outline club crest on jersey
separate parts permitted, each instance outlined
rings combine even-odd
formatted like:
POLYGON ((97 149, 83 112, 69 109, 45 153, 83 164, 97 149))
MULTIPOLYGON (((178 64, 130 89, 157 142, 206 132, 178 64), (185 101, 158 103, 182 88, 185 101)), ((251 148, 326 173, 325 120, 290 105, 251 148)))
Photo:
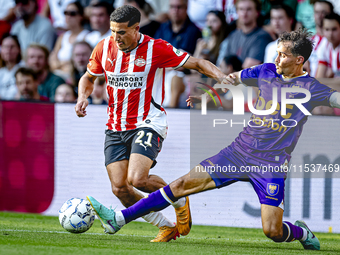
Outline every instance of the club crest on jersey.
POLYGON ((267 184, 267 188, 266 190, 268 194, 268 195, 273 196, 277 195, 279 191, 279 185, 274 183, 269 183, 267 184))
POLYGON ((140 57, 141 58, 137 58, 134 62, 136 66, 140 67, 145 66, 146 62, 146 60, 140 57))
POLYGON ((173 46, 173 50, 176 55, 179 56, 183 55, 183 52, 182 52, 174 47, 173 46))

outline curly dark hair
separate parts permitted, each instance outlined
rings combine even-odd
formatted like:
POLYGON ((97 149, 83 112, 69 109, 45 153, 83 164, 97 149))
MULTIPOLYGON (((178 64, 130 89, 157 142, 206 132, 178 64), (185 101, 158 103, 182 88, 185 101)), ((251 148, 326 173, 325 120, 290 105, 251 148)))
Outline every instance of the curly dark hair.
POLYGON ((124 5, 124 6, 117 8, 110 16, 110 21, 120 23, 130 22, 128 24, 128 27, 130 27, 135 24, 140 22, 141 17, 141 13, 135 7, 128 5, 124 5))
POLYGON ((303 28, 301 28, 296 31, 289 32, 285 32, 280 35, 278 39, 278 44, 282 42, 292 42, 291 46, 288 47, 290 51, 295 57, 299 56, 303 56, 304 58, 304 63, 308 60, 314 47, 314 43, 311 37, 312 37, 312 33, 303 28))

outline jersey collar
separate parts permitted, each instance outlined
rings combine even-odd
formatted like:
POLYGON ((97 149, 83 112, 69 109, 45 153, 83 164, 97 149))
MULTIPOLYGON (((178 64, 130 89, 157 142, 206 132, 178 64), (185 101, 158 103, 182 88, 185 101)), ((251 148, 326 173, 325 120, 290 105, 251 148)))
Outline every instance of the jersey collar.
POLYGON ((280 75, 282 80, 286 82, 288 82, 296 78, 307 76, 308 76, 308 72, 304 71, 305 72, 301 75, 293 77, 287 77, 283 75, 280 75))

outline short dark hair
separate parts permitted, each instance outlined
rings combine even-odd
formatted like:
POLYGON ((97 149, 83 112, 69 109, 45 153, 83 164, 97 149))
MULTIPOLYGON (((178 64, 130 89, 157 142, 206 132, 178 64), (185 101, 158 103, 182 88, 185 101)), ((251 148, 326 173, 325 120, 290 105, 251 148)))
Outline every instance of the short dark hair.
POLYGON ((138 9, 132 6, 128 5, 125 5, 118 8, 113 12, 112 13, 110 17, 110 21, 120 23, 130 22, 128 23, 128 27, 130 27, 135 24, 140 22, 141 17, 141 13, 138 10, 138 9))
POLYGON ((316 2, 317 3, 323 3, 328 4, 331 12, 334 12, 334 7, 332 3, 326 0, 313 0, 315 1, 310 1, 314 6, 316 2))
POLYGON ((95 1, 91 1, 90 6, 91 7, 104 7, 106 10, 108 15, 110 16, 111 14, 114 10, 113 4, 110 4, 109 2, 101 0, 93 0, 95 1))
POLYGON ((324 19, 331 20, 336 20, 339 24, 340 26, 340 16, 337 14, 333 12, 334 13, 327 14, 324 19))
POLYGON ((283 9, 285 12, 287 16, 287 17, 292 18, 296 17, 295 16, 295 13, 293 9, 289 6, 285 4, 279 4, 272 6, 271 10, 275 9, 276 10, 283 9))
POLYGON ((20 67, 15 73, 15 78, 17 78, 17 74, 19 74, 19 73, 26 76, 31 76, 35 82, 36 80, 37 82, 38 77, 36 72, 32 69, 27 67, 20 67))
POLYGON ((223 60, 227 65, 232 65, 234 71, 238 71, 242 70, 242 61, 237 57, 239 56, 233 55, 228 55, 230 56, 226 56, 223 60))
POLYGON ((72 2, 71 2, 67 5, 72 5, 72 4, 76 6, 78 10, 79 15, 83 16, 84 14, 84 8, 80 1, 79 0, 72 2))
POLYGON ((235 4, 237 10, 237 6, 239 2, 246 1, 250 1, 254 3, 255 5, 256 10, 259 12, 261 11, 261 7, 262 5, 260 1, 261 0, 237 0, 235 4))
POLYGON ((304 28, 301 28, 296 31, 289 32, 285 32, 280 35, 278 39, 278 44, 282 42, 291 42, 292 44, 289 48, 291 52, 295 57, 300 55, 304 57, 304 63, 308 60, 314 47, 314 43, 311 37, 312 37, 312 33, 308 31, 308 30, 304 28))

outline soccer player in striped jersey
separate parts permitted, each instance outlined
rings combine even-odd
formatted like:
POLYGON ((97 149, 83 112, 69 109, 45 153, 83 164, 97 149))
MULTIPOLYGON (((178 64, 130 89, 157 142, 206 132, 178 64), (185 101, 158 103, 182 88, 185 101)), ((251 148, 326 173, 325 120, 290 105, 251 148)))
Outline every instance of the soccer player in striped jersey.
MULTIPOLYGON (((306 123, 308 114, 313 108, 319 105, 325 105, 340 108, 340 93, 320 83, 303 71, 303 65, 310 55, 313 48, 313 42, 308 32, 302 29, 288 33, 284 33, 279 37, 277 51, 278 55, 274 64, 270 63, 256 66, 229 75, 223 82, 228 80, 230 84, 236 85, 240 83, 258 87, 260 92, 256 105, 257 110, 273 108, 270 114, 265 115, 257 113, 252 115, 249 125, 245 127, 233 143, 223 149, 217 154, 203 161, 192 169, 189 173, 183 176, 138 202, 132 206, 124 210, 116 212, 105 207, 91 196, 87 197, 95 211, 97 212, 108 231, 114 233, 127 223, 152 211, 162 210, 182 197, 208 190, 227 186, 238 181, 246 181, 251 183, 259 198, 261 205, 261 212, 263 231, 266 236, 276 242, 290 242, 298 239, 305 249, 320 250, 320 244, 317 238, 303 221, 297 221, 293 224, 282 219, 284 207, 284 185, 287 174, 287 166, 302 131, 302 127, 306 123), (302 91, 309 91, 311 97, 303 103, 287 105, 287 110, 286 114, 279 112, 283 105, 280 99, 274 103, 273 97, 276 89, 278 95, 286 93, 286 98, 304 99, 308 93, 302 91), (241 171, 248 166, 267 166, 268 171, 241 171), (224 167, 223 171, 218 171, 217 166, 224 167), (211 167, 215 167, 214 171, 206 171, 211 167), (281 123, 287 119, 286 126, 281 123), (300 88, 293 92, 292 88, 300 88), (276 170, 270 172, 270 167, 276 170), (284 92, 288 88, 291 92, 284 92), (229 168, 233 171, 224 171, 229 168), (288 124, 290 122, 297 125, 288 124)), ((188 97, 188 105, 200 101, 201 97, 188 97)), ((210 97, 206 93, 207 101, 210 97)))
MULTIPOLYGON (((105 163, 112 187, 112 191, 120 200, 125 207, 131 206, 144 197, 134 187, 141 191, 149 193, 158 190, 166 185, 165 181, 157 175, 149 175, 149 169, 155 165, 157 156, 161 149, 163 141, 166 137, 167 131, 166 113, 162 106, 164 98, 164 86, 165 68, 177 68, 181 67, 197 70, 202 73, 221 82, 225 76, 218 68, 208 61, 194 58, 175 48, 167 42, 160 39, 154 39, 139 32, 140 13, 136 8, 126 5, 115 10, 110 17, 110 27, 112 35, 99 42, 93 51, 87 67, 87 71, 79 81, 79 96, 75 108, 76 114, 80 117, 86 116, 87 98, 92 93, 94 80, 100 76, 105 76, 107 84, 108 106, 108 118, 105 143, 105 163)), ((188 197, 184 197, 173 203, 177 218, 176 226, 159 212, 153 213, 144 216, 145 220, 160 228, 158 235, 152 242, 166 242, 180 235, 187 235, 191 228, 191 217, 188 197)), ((110 221, 105 222, 110 225, 110 221)))

